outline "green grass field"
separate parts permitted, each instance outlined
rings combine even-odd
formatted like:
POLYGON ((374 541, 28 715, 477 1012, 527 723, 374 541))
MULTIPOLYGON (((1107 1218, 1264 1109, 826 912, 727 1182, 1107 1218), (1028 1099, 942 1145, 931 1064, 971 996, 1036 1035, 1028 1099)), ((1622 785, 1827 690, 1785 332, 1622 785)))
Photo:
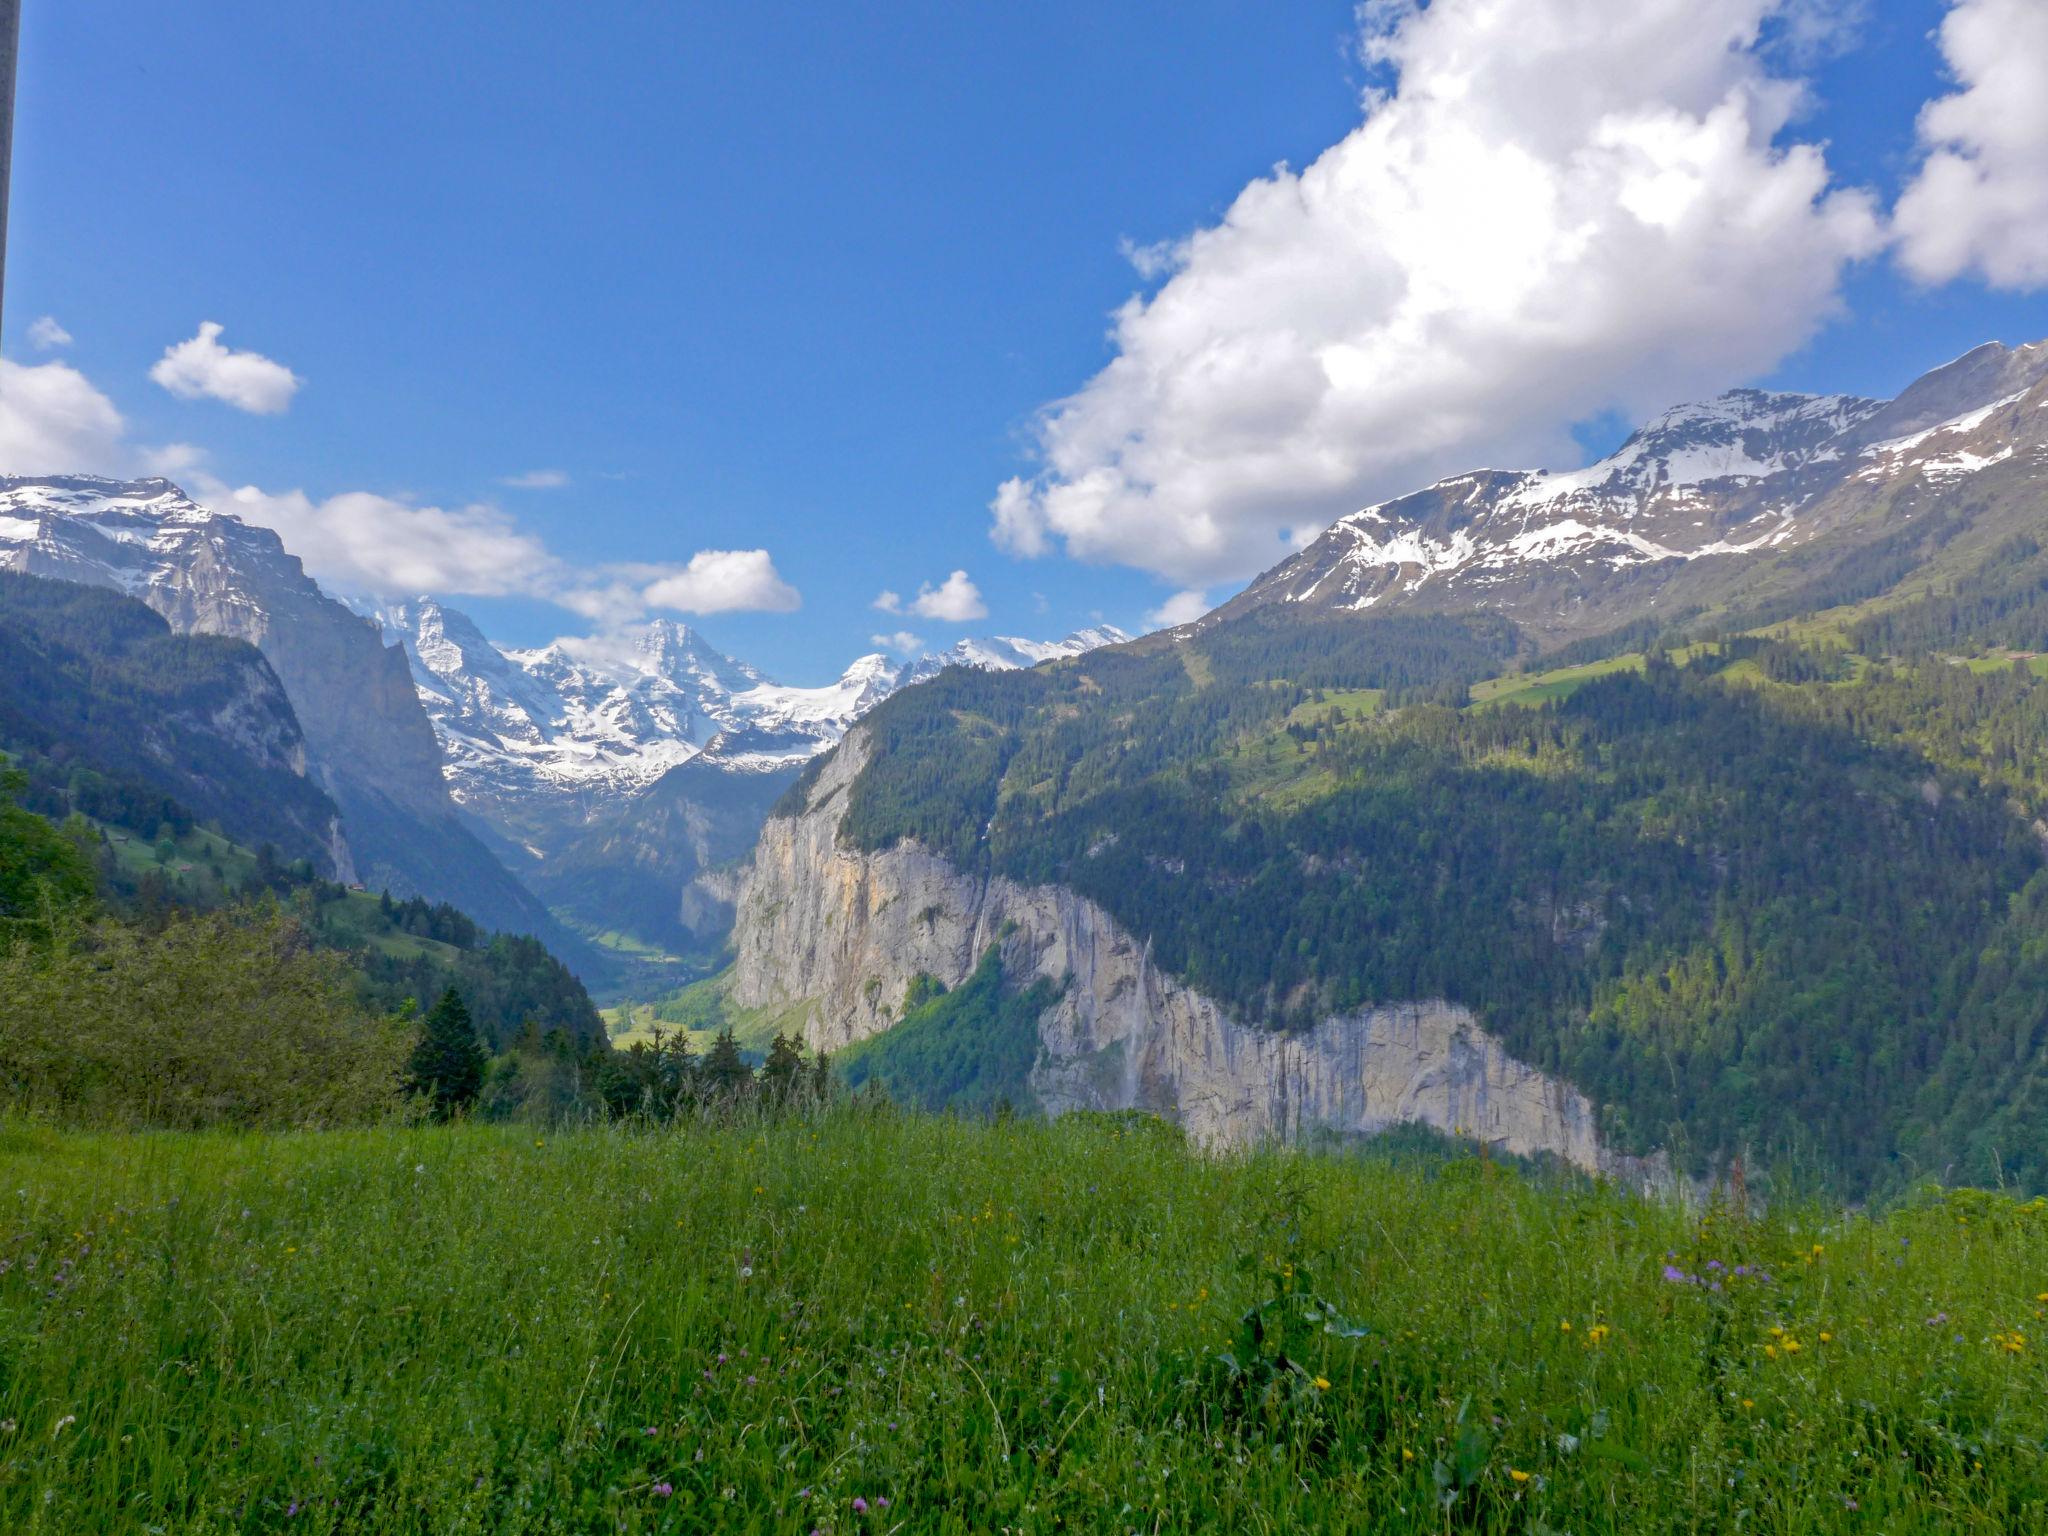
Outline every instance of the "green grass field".
POLYGON ((1694 1214, 1464 1156, 1192 1155, 1159 1128, 1082 1119, 975 1123, 849 1108, 780 1122, 546 1134, 480 1127, 273 1136, 68 1134, 15 1125, 0 1132, 0 1528, 10 1532, 1392 1531, 1611 1532, 2030 1531, 2048 1529, 2048 1378, 2037 1339, 2048 1286, 2048 1205, 1982 1195, 1934 1197, 1876 1220, 1784 1213, 1754 1222, 1694 1214))

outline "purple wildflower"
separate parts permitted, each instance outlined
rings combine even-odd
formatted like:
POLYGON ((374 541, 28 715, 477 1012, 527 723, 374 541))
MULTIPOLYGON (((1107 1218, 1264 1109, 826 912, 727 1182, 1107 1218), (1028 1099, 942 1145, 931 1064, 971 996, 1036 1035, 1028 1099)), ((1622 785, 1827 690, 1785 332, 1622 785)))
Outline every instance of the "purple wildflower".
POLYGON ((1663 1268, 1662 1277, 1668 1282, 1676 1284, 1685 1284, 1692 1283, 1693 1278, 1675 1265, 1667 1263, 1663 1268))
POLYGON ((652 1491, 656 1496, 664 1498, 671 1497, 674 1491, 672 1484, 665 1481, 653 1485, 652 1491))
POLYGON ((751 1374, 745 1377, 745 1384, 748 1386, 753 1386, 757 1384, 757 1377, 751 1374))
POLYGON ((658 1432, 657 1428, 653 1426, 648 1426, 643 1430, 643 1434, 647 1437, 655 1437, 658 1432))
POLYGON ((856 1513, 865 1514, 868 1510, 868 1504, 864 1497, 856 1496, 852 1502, 852 1508, 856 1513))
POLYGON ((297 1501, 294 1500, 290 1503, 286 1512, 287 1517, 295 1517, 300 1507, 297 1501))

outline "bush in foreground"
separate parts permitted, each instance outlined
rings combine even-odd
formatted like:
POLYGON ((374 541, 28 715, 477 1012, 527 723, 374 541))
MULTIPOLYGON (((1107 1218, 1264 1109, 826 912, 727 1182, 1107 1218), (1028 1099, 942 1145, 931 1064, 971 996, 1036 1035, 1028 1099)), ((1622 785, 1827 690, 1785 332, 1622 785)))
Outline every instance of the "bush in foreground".
POLYGON ((1691 1215, 1582 1184, 1535 1182, 1476 1158, 1198 1157, 1153 1127, 1087 1119, 974 1123, 847 1107, 744 1126, 687 1119, 671 1130, 551 1133, 478 1126, 282 1135, 92 1135, 0 1130, 0 1529, 22 1532, 1379 1531, 2024 1531, 2048 1526, 2048 1383, 2036 1338, 2048 1285, 2048 1205, 1974 1194, 1930 1198, 1878 1220, 1691 1215))

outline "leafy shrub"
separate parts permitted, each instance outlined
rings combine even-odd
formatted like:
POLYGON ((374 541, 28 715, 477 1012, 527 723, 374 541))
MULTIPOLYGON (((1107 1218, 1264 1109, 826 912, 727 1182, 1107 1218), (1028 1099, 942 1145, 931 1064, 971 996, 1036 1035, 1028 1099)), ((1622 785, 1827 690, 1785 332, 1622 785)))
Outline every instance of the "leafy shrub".
POLYGON ((346 958, 310 948, 298 924, 274 908, 172 915, 158 932, 104 921, 72 933, 45 953, 19 943, 0 956, 0 1093, 17 1108, 70 1122, 119 1127, 302 1127, 364 1122, 394 1113, 401 1105, 400 1079, 413 1037, 409 1024, 365 1013, 355 1002, 346 958))

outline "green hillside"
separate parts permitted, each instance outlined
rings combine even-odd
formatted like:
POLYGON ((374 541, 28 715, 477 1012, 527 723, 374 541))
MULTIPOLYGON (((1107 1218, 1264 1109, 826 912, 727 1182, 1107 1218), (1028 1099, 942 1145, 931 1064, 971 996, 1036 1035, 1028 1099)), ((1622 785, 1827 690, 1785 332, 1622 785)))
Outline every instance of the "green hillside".
POLYGON ((152 831, 162 821, 181 831, 198 819, 251 847, 271 842, 289 858, 327 859, 336 806, 319 787, 290 764, 304 745, 288 700, 260 653, 244 642, 208 635, 177 635, 146 605, 113 591, 0 571, 0 745, 29 776, 29 804, 58 817, 73 810, 152 831))
POLYGON ((1146 940, 1156 961, 1262 1026, 1284 1030, 1371 1001, 1436 995, 1468 1005, 1521 1056, 1575 1081, 1601 1104, 1606 1135, 1632 1151, 1670 1146, 1689 1167, 1802 1164, 1864 1189, 1907 1183, 1922 1168, 2048 1187, 2048 1125, 2035 1110, 2048 1076, 2048 990, 2041 986, 2048 880, 2035 819, 2048 812, 2048 687, 2030 663, 1959 665, 1937 638, 1978 657, 2031 640, 2037 557, 2016 548, 1956 591, 1848 612, 1799 643, 1760 635, 1506 671, 1531 656, 1506 625, 1373 616, 1294 622, 1265 613, 1023 674, 948 674, 885 702, 867 722, 876 751, 848 797, 843 834, 866 849, 913 837, 967 869, 1072 886, 1146 940))

